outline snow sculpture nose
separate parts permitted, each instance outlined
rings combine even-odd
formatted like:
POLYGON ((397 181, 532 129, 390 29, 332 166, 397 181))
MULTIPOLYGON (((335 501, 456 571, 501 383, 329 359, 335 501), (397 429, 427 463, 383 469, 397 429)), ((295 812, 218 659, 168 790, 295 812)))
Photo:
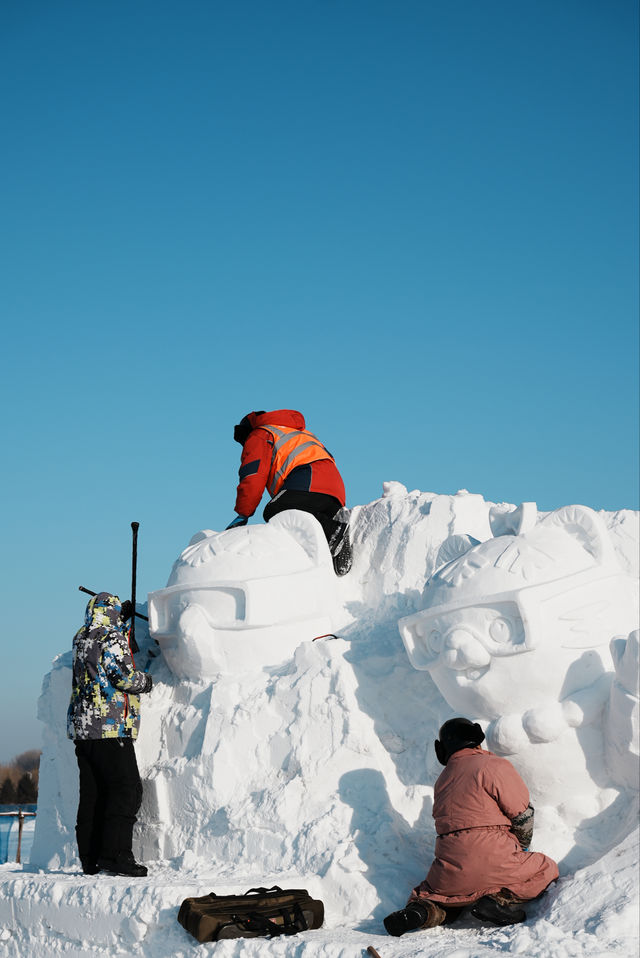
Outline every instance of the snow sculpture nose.
POLYGON ((447 667, 457 670, 466 670, 472 668, 480 668, 490 664, 491 656, 481 643, 469 632, 463 629, 455 629, 446 636, 443 652, 443 661, 447 667))

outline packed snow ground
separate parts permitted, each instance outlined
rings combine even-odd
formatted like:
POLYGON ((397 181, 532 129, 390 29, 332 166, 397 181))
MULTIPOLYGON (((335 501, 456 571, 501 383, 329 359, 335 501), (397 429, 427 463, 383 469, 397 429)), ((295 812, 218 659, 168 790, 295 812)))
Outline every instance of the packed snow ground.
MULTIPOLYGON (((135 847, 150 869, 146 880, 80 875, 72 837, 78 786, 72 747, 64 738, 64 717, 69 691, 69 654, 61 654, 44 683, 39 712, 46 726, 37 826, 31 865, 0 865, 0 957, 138 955, 181 958, 213 949, 225 955, 359 955, 372 944, 384 958, 411 956, 426 950, 435 957, 472 958, 499 953, 535 956, 630 956, 638 950, 638 861, 637 800, 625 793, 600 815, 569 828, 550 812, 539 816, 532 847, 557 858, 562 878, 540 901, 529 906, 526 924, 494 930, 467 916, 453 926, 392 939, 383 932, 382 917, 404 903, 411 887, 424 877, 433 854, 432 787, 439 770, 431 745, 438 726, 452 714, 427 673, 411 668, 398 631, 398 619, 420 609, 420 595, 444 541, 456 534, 488 539, 490 504, 477 495, 436 496, 389 483, 381 500, 353 510, 355 568, 339 585, 338 638, 302 643, 287 661, 202 683, 177 681, 160 656, 151 661, 155 689, 143 705, 142 731, 137 751, 146 790, 135 847), (288 939, 243 939, 199 946, 176 922, 182 899, 212 891, 227 893, 273 884, 305 888, 326 903, 325 927, 288 939)), ((638 576, 638 513, 603 514, 620 563, 631 575, 638 576)), ((76 623, 71 623, 60 648, 68 648, 76 623)))

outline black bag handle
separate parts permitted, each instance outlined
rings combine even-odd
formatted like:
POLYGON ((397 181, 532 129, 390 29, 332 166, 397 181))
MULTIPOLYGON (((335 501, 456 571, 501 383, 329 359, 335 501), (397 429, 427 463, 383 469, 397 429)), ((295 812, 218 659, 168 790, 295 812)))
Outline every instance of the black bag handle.
POLYGON ((243 917, 236 915, 232 915, 232 922, 246 931, 261 931, 275 937, 283 935, 292 935, 309 928, 301 908, 296 904, 290 912, 282 908, 280 912, 284 923, 281 925, 255 912, 249 913, 243 917))

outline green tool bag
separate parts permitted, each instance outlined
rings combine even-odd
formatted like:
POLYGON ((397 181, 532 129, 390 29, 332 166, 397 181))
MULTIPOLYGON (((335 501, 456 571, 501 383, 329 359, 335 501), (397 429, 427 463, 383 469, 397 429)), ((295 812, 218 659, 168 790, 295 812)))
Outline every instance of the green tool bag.
POLYGON ((324 907, 321 901, 312 899, 304 888, 284 890, 276 886, 267 889, 263 887, 250 889, 243 895, 218 895, 214 893, 201 897, 184 899, 179 911, 178 922, 199 942, 204 942, 243 937, 261 937, 296 934, 301 931, 322 927, 324 916, 324 907))

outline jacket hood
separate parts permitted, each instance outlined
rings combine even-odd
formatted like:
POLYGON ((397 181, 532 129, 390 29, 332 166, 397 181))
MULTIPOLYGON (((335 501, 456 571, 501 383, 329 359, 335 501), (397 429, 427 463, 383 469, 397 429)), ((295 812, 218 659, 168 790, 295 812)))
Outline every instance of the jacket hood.
POLYGON ((305 429, 305 418, 299 411, 283 409, 267 412, 262 410, 258 411, 253 411, 244 416, 240 422, 234 428, 234 439, 242 445, 254 429, 267 425, 280 426, 301 430, 305 429))
POLYGON ((294 410, 283 409, 273 411, 260 413, 254 412, 249 414, 249 420, 253 428, 257 428, 264 425, 282 426, 302 430, 305 428, 305 418, 301 412, 294 410))
POLYGON ((94 596, 90 599, 87 605, 85 615, 85 628, 90 630, 98 628, 117 628, 120 624, 121 603, 120 598, 116 595, 105 592, 101 592, 94 596))

